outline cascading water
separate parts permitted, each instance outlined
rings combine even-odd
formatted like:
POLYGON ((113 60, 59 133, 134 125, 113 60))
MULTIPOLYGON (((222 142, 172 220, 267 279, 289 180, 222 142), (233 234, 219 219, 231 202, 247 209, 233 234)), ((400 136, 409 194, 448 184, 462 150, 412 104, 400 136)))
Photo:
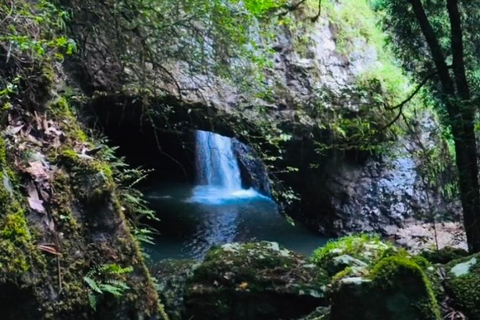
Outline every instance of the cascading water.
POLYGON ((231 139, 214 133, 203 131, 197 131, 196 136, 196 152, 199 183, 203 185, 217 186, 228 190, 237 191, 241 189, 241 177, 238 162, 233 152, 231 139))
POLYGON ((268 199, 253 189, 242 189, 242 184, 240 171, 237 158, 234 153, 231 139, 211 132, 203 131, 196 131, 196 158, 198 186, 194 188, 192 197, 188 201, 209 204, 223 204, 227 202, 243 201, 250 199, 262 197, 268 199))
POLYGON ((157 191, 149 195, 150 202, 156 207, 164 229, 159 229, 160 235, 152 255, 158 259, 169 258, 194 258, 201 259, 212 246, 233 242, 266 241, 277 241, 288 248, 309 254, 321 244, 323 240, 303 227, 290 225, 278 212, 276 204, 269 198, 252 189, 242 189, 242 183, 238 160, 230 139, 211 132, 197 131, 196 136, 197 185, 192 190, 191 186, 177 188, 173 185, 168 184, 166 191, 157 191))

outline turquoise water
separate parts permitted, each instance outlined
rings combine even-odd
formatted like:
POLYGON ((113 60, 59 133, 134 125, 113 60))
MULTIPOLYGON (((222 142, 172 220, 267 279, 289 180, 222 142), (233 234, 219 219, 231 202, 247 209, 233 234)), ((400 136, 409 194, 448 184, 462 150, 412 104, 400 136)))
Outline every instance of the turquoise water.
POLYGON ((277 205, 270 199, 252 190, 228 190, 220 187, 179 185, 156 185, 146 196, 161 221, 158 235, 155 239, 155 245, 148 245, 145 249, 154 261, 170 258, 190 258, 201 259, 210 247, 230 242, 275 241, 289 249, 309 256, 318 247, 323 246, 328 239, 317 235, 301 225, 291 225, 278 211, 277 205))

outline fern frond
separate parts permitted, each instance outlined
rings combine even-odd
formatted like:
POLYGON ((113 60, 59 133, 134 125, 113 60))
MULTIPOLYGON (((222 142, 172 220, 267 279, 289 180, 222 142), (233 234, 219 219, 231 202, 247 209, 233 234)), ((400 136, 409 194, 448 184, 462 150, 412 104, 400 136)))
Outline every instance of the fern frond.
POLYGON ((88 295, 89 303, 91 308, 96 311, 97 304, 98 300, 97 302, 97 297, 94 293, 90 292, 88 295))
POLYGON ((86 275, 83 279, 89 286, 92 290, 96 292, 101 294, 102 292, 102 291, 99 285, 95 280, 87 276, 86 275))

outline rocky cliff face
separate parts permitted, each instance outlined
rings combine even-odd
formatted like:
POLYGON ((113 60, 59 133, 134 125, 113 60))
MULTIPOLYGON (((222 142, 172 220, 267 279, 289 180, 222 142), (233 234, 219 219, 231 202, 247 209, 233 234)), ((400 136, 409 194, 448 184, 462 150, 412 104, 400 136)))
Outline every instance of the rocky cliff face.
POLYGON ((67 40, 51 21, 66 14, 47 2, 25 1, 4 1, 0 7, 1 30, 0 51, 0 102, 1 106, 0 143, 0 303, 3 319, 94 319, 98 318, 135 319, 161 318, 161 308, 155 288, 151 280, 137 241, 133 235, 131 220, 127 219, 128 205, 122 198, 120 175, 109 160, 104 146, 90 152, 101 144, 82 124, 72 104, 76 101, 66 94, 68 77, 64 72, 62 62, 64 55, 68 55, 67 40))
POLYGON ((298 30, 277 26, 275 39, 271 44, 273 66, 265 70, 263 84, 268 90, 268 96, 255 96, 220 76, 195 72, 183 61, 170 61, 159 68, 152 62, 124 61, 120 53, 130 52, 138 41, 132 33, 119 48, 115 42, 115 31, 104 24, 114 18, 106 5, 95 5, 95 10, 81 10, 76 1, 67 1, 76 11, 71 29, 84 45, 82 58, 70 68, 72 79, 80 79, 79 83, 89 96, 89 104, 103 123, 108 118, 111 123, 141 122, 158 127, 167 126, 170 131, 183 132, 198 128, 237 137, 241 141, 249 143, 268 162, 274 187, 283 186, 283 190, 292 189, 301 199, 286 205, 288 212, 323 233, 336 234, 353 231, 385 231, 387 226, 401 226, 404 220, 436 211, 458 213, 458 207, 451 205, 436 192, 427 188, 420 174, 422 162, 414 153, 418 136, 425 135, 426 126, 417 126, 414 134, 399 134, 385 133, 379 140, 390 141, 389 154, 383 155, 353 147, 342 148, 336 146, 335 139, 342 133, 331 124, 340 119, 364 119, 376 121, 377 129, 392 119, 393 114, 372 115, 371 110, 380 107, 373 102, 380 96, 387 96, 391 94, 382 79, 371 74, 386 72, 386 62, 382 58, 386 53, 374 45, 368 35, 359 34, 345 35, 349 26, 340 23, 337 15, 349 2, 335 1, 329 12, 313 22, 305 18, 309 14, 299 10, 295 15, 298 30), (139 110, 150 110, 147 117, 141 112, 137 118, 120 117, 126 107, 139 110), (269 143, 270 134, 284 137, 279 148, 269 143), (318 152, 319 143, 332 145, 324 153, 318 152), (86 20, 92 23, 92 28, 82 28, 86 20), (285 149, 285 153, 278 153, 278 149, 285 149), (100 35, 92 30, 101 30, 100 35))

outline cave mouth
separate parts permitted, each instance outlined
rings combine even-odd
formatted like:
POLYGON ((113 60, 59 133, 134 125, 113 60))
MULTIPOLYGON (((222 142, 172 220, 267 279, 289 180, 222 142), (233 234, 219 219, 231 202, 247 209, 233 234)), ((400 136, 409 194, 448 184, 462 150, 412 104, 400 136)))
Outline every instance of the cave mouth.
POLYGON ((183 126, 173 125, 175 119, 169 119, 170 124, 153 123, 144 116, 142 108, 131 101, 114 101, 107 99, 99 99, 95 105, 95 124, 109 139, 112 145, 118 146, 118 154, 125 157, 130 166, 156 170, 140 186, 151 209, 155 211, 161 223, 150 223, 158 232, 153 245, 145 245, 145 249, 153 262, 165 259, 202 259, 211 247, 233 242, 276 241, 290 250, 309 255, 328 240, 309 230, 301 224, 293 225, 280 213, 277 205, 269 196, 268 176, 264 164, 250 156, 251 149, 237 140, 209 131, 197 130, 197 122, 183 120, 183 126), (168 130, 174 126, 178 130, 168 130))
POLYGON ((19 288, 17 284, 8 283, 0 284, 0 308, 2 316, 1 319, 8 320, 16 320, 20 319, 29 320, 36 320, 41 318, 40 306, 37 301, 33 293, 30 289, 19 288))
POLYGON ((116 154, 125 158, 130 166, 134 168, 140 167, 151 171, 144 184, 148 185, 155 181, 159 181, 175 183, 195 183, 195 135, 194 130, 185 127, 176 129, 160 120, 156 123, 146 113, 143 106, 136 101, 129 98, 101 97, 94 100, 90 106, 88 116, 90 125, 104 134, 108 139, 111 146, 117 147, 116 154))

